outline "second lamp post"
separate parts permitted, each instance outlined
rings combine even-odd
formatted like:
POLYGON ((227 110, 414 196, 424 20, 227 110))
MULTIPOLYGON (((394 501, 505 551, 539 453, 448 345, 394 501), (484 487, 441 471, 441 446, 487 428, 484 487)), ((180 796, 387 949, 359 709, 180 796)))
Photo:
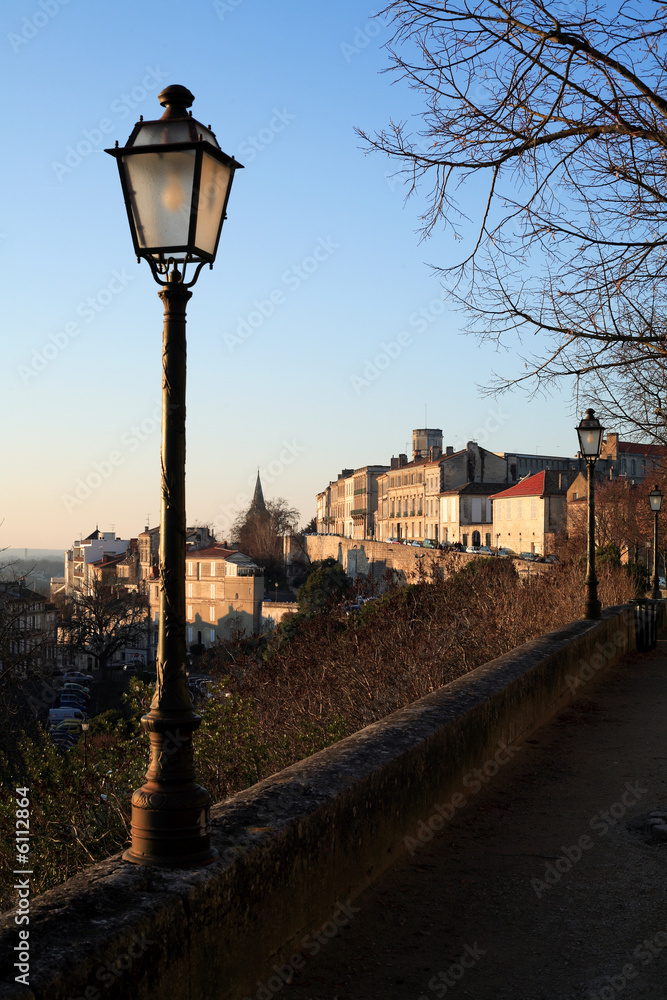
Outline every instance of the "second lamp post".
POLYGON ((597 595, 597 581, 595 566, 595 498, 594 475, 595 465, 600 453, 604 429, 594 415, 594 409, 587 409, 586 415, 580 422, 576 429, 579 437, 580 451, 587 464, 588 496, 588 512, 586 596, 583 618, 588 619, 598 619, 601 615, 601 604, 597 595))
POLYGON ((663 496, 657 484, 649 495, 649 499, 650 507, 654 515, 653 554, 652 598, 655 600, 661 599, 661 593, 659 583, 658 560, 658 516, 661 510, 663 496))

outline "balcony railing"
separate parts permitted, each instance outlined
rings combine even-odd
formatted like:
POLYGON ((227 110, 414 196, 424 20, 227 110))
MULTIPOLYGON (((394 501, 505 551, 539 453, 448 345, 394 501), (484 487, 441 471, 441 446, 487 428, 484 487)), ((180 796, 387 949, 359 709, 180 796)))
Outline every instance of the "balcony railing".
POLYGON ((365 508, 356 508, 351 511, 351 516, 356 517, 365 516, 367 512, 365 508))
POLYGON ((354 492, 354 496, 359 495, 368 493, 367 492, 367 488, 363 488, 355 489, 354 492))

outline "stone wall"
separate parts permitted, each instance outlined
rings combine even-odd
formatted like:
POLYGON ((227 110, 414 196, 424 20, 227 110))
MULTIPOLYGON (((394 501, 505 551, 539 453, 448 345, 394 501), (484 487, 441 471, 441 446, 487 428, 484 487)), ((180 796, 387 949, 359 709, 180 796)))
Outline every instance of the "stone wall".
POLYGON ((473 771, 490 779, 529 734, 573 698, 581 695, 635 644, 634 617, 628 608, 606 609, 600 622, 579 621, 521 646, 384 719, 212 808, 212 842, 220 854, 216 863, 200 870, 174 871, 135 866, 115 857, 91 867, 61 886, 32 901, 30 913, 30 988, 13 982, 18 929, 10 912, 0 920, 1 1000, 147 1000, 164 995, 173 1000, 236 1000, 257 995, 260 984, 280 979, 280 969, 303 960, 304 943, 326 926, 353 920, 352 900, 403 853, 408 839, 439 828, 474 795, 473 771))
POLYGON ((473 554, 455 553, 409 545, 354 539, 331 535, 313 535, 307 537, 308 555, 312 561, 333 557, 339 561, 348 575, 354 578, 358 576, 383 581, 388 570, 392 571, 395 582, 418 582, 420 570, 425 579, 433 579, 435 573, 446 575, 461 567, 468 561, 479 557, 473 554))

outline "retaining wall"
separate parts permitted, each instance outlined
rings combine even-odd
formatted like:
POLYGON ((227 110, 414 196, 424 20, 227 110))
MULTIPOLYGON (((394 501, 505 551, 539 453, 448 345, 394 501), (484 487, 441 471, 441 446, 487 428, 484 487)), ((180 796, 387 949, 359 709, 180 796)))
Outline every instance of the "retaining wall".
POLYGON ((1 998, 15 1000, 148 1000, 164 994, 172 1000, 224 1000, 273 995, 270 988, 258 986, 288 962, 303 961, 315 934, 327 921, 346 922, 354 919, 348 904, 405 850, 405 837, 418 838, 423 823, 434 823, 463 807, 474 791, 475 768, 490 778, 520 742, 634 646, 634 618, 628 608, 606 609, 600 622, 579 621, 517 648, 377 723, 213 807, 212 840, 221 857, 215 864, 198 871, 166 871, 127 864, 118 856, 91 867, 68 882, 32 901, 30 916, 30 988, 11 982, 17 932, 13 914, 4 914, 0 926, 1 998))

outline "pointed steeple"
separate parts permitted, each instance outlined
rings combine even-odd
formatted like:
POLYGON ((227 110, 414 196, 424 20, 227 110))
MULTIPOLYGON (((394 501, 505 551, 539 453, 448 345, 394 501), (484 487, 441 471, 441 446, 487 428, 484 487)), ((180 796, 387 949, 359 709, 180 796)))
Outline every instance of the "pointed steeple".
POLYGON ((256 484, 254 493, 250 509, 250 513, 266 513, 266 507, 263 495, 263 492, 260 479, 259 468, 258 470, 256 484))

